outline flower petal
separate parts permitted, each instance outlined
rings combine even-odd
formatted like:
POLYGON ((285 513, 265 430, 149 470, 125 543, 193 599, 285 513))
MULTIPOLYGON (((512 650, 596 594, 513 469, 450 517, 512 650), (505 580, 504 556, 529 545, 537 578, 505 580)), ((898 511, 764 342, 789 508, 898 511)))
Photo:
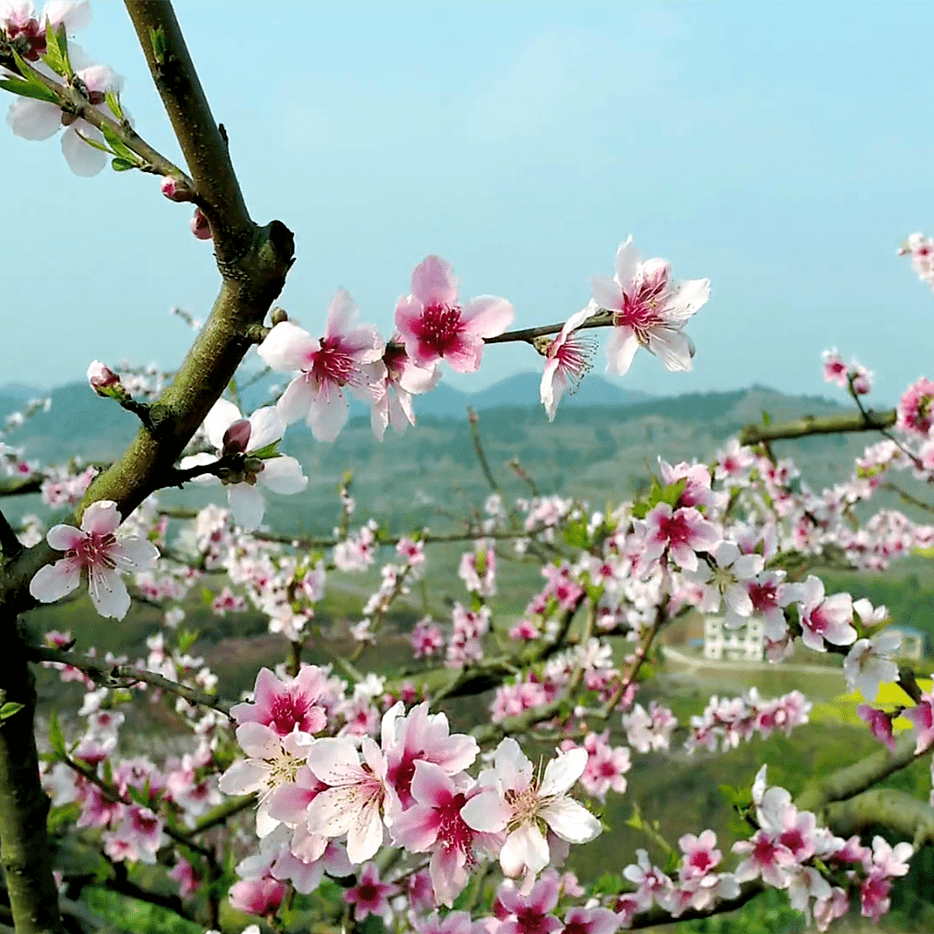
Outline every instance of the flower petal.
POLYGON ((44 603, 54 602, 78 587, 80 583, 81 566, 80 562, 73 558, 66 558, 58 561, 53 564, 42 567, 33 577, 29 585, 30 594, 36 599, 44 603))

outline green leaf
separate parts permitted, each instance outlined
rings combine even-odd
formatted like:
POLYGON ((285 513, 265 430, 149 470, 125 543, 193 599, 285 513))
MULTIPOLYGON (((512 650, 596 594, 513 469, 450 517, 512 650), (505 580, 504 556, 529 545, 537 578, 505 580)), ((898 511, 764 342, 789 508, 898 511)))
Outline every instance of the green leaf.
POLYGON ((24 705, 16 702, 5 702, 0 708, 0 721, 5 720, 17 713, 19 710, 23 709, 24 705))
POLYGON ((46 28, 46 51, 42 58, 43 62, 58 75, 71 77, 72 73, 67 52, 67 40, 64 33, 64 24, 56 31, 51 22, 47 21, 46 28))
POLYGON ((214 596, 213 592, 209 588, 203 588, 201 593, 202 599, 205 605, 210 606, 212 605, 214 600, 214 596))
POLYGON ((762 409, 762 420, 764 425, 767 426, 771 425, 772 419, 768 412, 762 409))
POLYGON ((52 711, 49 721, 49 739, 52 750, 56 753, 58 757, 64 759, 67 755, 64 738, 56 714, 52 711))
POLYGON ((136 168, 134 163, 120 157, 114 157, 111 163, 111 166, 114 171, 121 172, 136 168))
POLYGON ((249 456, 264 460, 281 456, 277 450, 279 444, 281 439, 272 442, 269 444, 255 451, 251 452, 249 456))
POLYGON ((165 63, 167 48, 164 30, 160 27, 156 28, 149 27, 149 35, 156 63, 161 65, 165 63))
POLYGON ((105 100, 109 109, 115 118, 122 122, 126 119, 119 98, 119 92, 108 90, 105 94, 105 100))
POLYGON ((134 153, 127 147, 118 134, 110 126, 105 123, 100 129, 105 139, 111 148, 112 152, 135 165, 138 161, 134 153))
POLYGON ((29 98, 58 105, 59 101, 53 93, 38 81, 16 78, 0 79, 0 87, 12 93, 29 98))
POLYGON ((113 155, 113 154, 108 146, 81 133, 79 129, 76 131, 81 139, 94 148, 109 155, 113 155))
POLYGON ((183 654, 187 653, 193 646, 199 637, 200 633, 198 630, 182 630, 179 635, 178 642, 178 649, 183 654))
POLYGON ((588 534, 586 521, 582 520, 578 520, 568 524, 564 532, 564 538, 565 542, 569 547, 576 548, 586 548, 590 543, 588 534))

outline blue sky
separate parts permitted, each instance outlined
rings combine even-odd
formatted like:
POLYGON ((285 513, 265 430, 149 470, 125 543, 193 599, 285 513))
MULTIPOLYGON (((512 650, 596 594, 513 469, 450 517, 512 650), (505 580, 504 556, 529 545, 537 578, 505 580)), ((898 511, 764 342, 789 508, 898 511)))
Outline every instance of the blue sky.
MULTIPOLYGON (((631 233, 645 255, 671 259, 676 278, 711 278, 711 299, 688 326, 698 350, 693 373, 669 375, 655 358, 641 353, 624 383, 662 395, 763 383, 788 391, 834 394, 821 380, 820 351, 833 345, 876 371, 879 404, 893 402, 908 382, 931 373, 934 297, 894 252, 909 232, 934 229, 931 37, 934 5, 917 3, 418 3, 178 2, 176 9, 217 119, 225 124, 248 204, 257 222, 279 218, 296 232, 297 260, 279 304, 315 333, 334 288, 347 287, 362 307, 362 317, 390 331, 396 298, 407 290, 412 267, 430 252, 446 257, 464 281, 464 295, 499 294, 514 302, 517 327, 561 321, 586 303, 593 274, 611 275, 616 247, 631 233)), ((129 173, 78 179, 69 172, 56 141, 26 142, 1 127, 0 160, 5 176, 0 244, 0 306, 4 324, 1 379, 51 386, 82 377, 90 361, 177 364, 191 335, 169 312, 174 305, 204 317, 219 284, 209 247, 188 234, 189 207, 161 199, 156 178, 129 173)), ((172 159, 179 156, 121 3, 94 3, 94 22, 77 37, 88 53, 126 77, 123 99, 143 136, 172 159)), ((468 389, 541 364, 530 347, 489 347, 480 373, 450 381, 468 389)))

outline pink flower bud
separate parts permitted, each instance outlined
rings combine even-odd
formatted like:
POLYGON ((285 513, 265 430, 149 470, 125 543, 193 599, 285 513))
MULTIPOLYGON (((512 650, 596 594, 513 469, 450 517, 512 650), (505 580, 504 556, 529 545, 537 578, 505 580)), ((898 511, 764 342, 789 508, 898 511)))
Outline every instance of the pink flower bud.
POLYGON ((252 428, 249 419, 242 418, 231 423, 224 433, 222 441, 222 450, 224 455, 244 453, 251 436, 252 428))
POLYGON ((193 201, 193 193, 187 183, 180 179, 170 176, 163 176, 161 183, 161 191, 163 195, 171 201, 180 202, 193 201))
POLYGON ((203 213, 200 208, 196 208, 190 224, 190 228, 195 237, 202 240, 208 240, 212 239, 212 235, 209 223, 206 217, 203 213))
POLYGON ((90 365, 87 372, 87 378, 92 389, 100 396, 113 398, 126 395, 119 376, 103 363, 95 360, 90 365))

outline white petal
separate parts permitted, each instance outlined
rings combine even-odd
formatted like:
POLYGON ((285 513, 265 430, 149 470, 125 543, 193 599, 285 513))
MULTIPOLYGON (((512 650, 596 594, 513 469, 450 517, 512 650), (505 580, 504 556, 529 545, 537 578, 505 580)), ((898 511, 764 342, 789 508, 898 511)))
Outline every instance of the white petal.
POLYGON ((639 269, 640 255, 632 240, 631 234, 617 251, 615 267, 615 277, 617 282, 624 290, 631 283, 639 269))
POLYGON ((160 555, 158 548, 151 542, 135 537, 120 539, 108 551, 109 556, 121 570, 129 571, 144 570, 151 570, 155 565, 160 555))
POLYGON ((304 475, 300 464, 295 458, 284 456, 264 460, 264 469, 258 476, 259 482, 274 492, 281 494, 288 495, 303 491, 307 487, 308 478, 304 475))
POLYGON ((62 136, 61 145, 64 156, 74 174, 84 177, 91 177, 100 173, 106 166, 109 158, 107 154, 93 147, 78 135, 79 129, 83 136, 103 142, 103 135, 94 127, 82 120, 78 120, 66 129, 62 136))
POLYGON ((274 759, 282 755, 282 744, 279 736, 269 727, 259 723, 247 722, 239 726, 236 731, 237 740, 241 747, 248 756, 258 759, 274 759))
POLYGON ((269 771, 265 764, 256 760, 241 759, 234 762, 220 778, 218 782, 218 787, 221 792, 228 795, 235 795, 248 794, 263 788, 269 771))
POLYGON ((205 419, 204 426, 209 442, 218 452, 222 451, 224 434, 231 425, 242 418, 240 411, 233 403, 220 397, 212 407, 205 419))
POLYGON ((347 846, 348 857, 352 863, 358 864, 370 859, 377 851, 383 842, 384 832, 384 827, 380 814, 378 801, 372 801, 367 805, 357 811, 348 831, 347 846))
POLYGON ((328 394, 319 393, 314 397, 308 410, 306 421, 316 439, 320 441, 329 442, 334 441, 349 418, 349 399, 336 387, 331 387, 328 394))
POLYGON ((275 406, 285 421, 290 424, 301 419, 306 418, 315 395, 315 389, 311 381, 302 374, 292 380, 275 406))
POLYGON ((54 135, 61 127, 61 110, 51 103, 20 97, 12 103, 7 115, 7 122, 15 135, 28 140, 44 140, 54 135))
POLYGON ((239 483, 227 486, 228 502, 236 522, 246 531, 252 531, 258 528, 263 516, 265 506, 262 494, 256 487, 246 483, 239 483))
POLYGON ((88 568, 88 578, 89 592, 93 603, 100 616, 123 619, 129 609, 131 601, 125 585, 117 570, 92 566, 88 568))
POLYGON ((281 439, 285 431, 286 427, 283 417, 275 406, 265 406, 256 410, 249 418, 251 429, 250 440, 245 450, 250 453, 261 449, 281 439))
POLYGON ((579 747, 559 754, 556 758, 548 763, 539 791, 540 797, 562 794, 570 789, 583 773, 588 761, 588 754, 586 749, 579 747))
POLYGON ((692 356, 693 346, 688 337, 679 331, 662 328, 656 328, 649 332, 648 349, 657 356, 669 371, 688 371, 692 369, 692 356))
POLYGON ((525 866, 533 875, 546 867, 549 861, 550 853, 546 839, 533 823, 526 823, 508 835, 500 853, 500 862, 504 873, 515 878, 525 866))
POLYGON ((631 365, 632 361, 639 346, 639 342, 632 327, 626 325, 612 328, 607 343, 607 349, 608 361, 606 371, 607 375, 626 375, 631 365))
POLYGON ((496 833, 504 830, 512 816, 512 810, 495 792, 490 791, 479 794, 467 801, 461 810, 461 816, 465 823, 473 829, 481 832, 496 833))
POLYGON ((570 797, 565 795, 557 798, 547 804, 540 812, 541 816, 556 835, 571 843, 578 844, 587 842, 595 838, 601 831, 601 826, 597 818, 570 797))
POLYGON ((281 372, 288 372, 307 369, 310 365, 310 356, 320 350, 320 342, 305 331, 290 322, 280 322, 274 326, 267 337, 257 349, 258 354, 269 367, 281 372))

